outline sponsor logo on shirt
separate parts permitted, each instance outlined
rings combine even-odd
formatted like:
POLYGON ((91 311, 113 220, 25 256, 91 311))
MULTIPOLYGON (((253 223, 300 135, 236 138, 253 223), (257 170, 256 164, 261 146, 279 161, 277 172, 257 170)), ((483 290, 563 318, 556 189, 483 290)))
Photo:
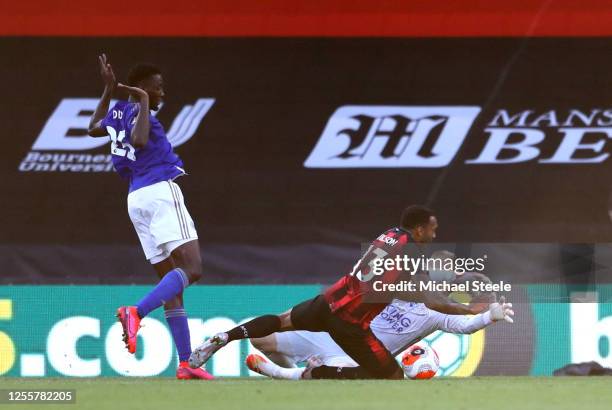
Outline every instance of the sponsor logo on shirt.
MULTIPOLYGON (((398 335, 404 331, 410 327, 411 321, 409 317, 407 317, 407 311, 401 308, 395 304, 388 304, 379 315, 380 320, 384 321, 387 325, 387 329, 394 330, 398 335)), ((411 308, 414 304, 410 303, 411 308)))

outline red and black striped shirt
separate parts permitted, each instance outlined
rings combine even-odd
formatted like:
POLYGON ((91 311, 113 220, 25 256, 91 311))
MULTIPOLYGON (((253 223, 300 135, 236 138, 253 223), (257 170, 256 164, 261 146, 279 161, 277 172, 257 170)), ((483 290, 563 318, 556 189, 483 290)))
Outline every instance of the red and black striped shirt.
POLYGON ((382 258, 392 258, 404 252, 408 243, 414 243, 408 231, 400 228, 392 228, 382 234, 372 242, 369 248, 355 266, 352 272, 344 276, 324 292, 324 296, 332 312, 347 322, 361 325, 364 329, 369 327, 371 320, 384 309, 388 302, 371 302, 372 298, 367 298, 374 290, 373 285, 375 281, 380 280, 386 283, 395 283, 400 276, 400 272, 394 269, 385 271, 380 276, 375 276, 372 271, 373 261, 382 258))

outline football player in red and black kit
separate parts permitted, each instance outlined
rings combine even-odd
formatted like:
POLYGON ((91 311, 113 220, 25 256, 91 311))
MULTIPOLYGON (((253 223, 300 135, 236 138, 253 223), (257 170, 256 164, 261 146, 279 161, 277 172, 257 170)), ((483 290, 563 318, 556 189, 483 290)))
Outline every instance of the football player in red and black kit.
MULTIPOLYGON (((433 241, 438 224, 434 212, 422 206, 412 205, 403 210, 399 227, 389 229, 374 240, 364 255, 357 263, 352 272, 346 275, 320 295, 299 304, 283 314, 261 316, 226 332, 215 335, 192 352, 189 362, 192 367, 200 367, 219 349, 233 340, 263 337, 279 331, 300 330, 327 332, 342 349, 361 366, 353 368, 341 368, 325 366, 305 370, 303 378, 357 378, 400 379, 404 377, 403 372, 393 356, 375 336, 370 328, 370 322, 391 300, 394 294, 377 294, 373 286, 374 279, 390 284, 409 277, 396 270, 386 270, 380 275, 373 275, 373 260, 406 255, 417 257, 421 254, 420 246, 433 241)), ((463 305, 452 301, 442 294, 430 292, 424 295, 413 292, 403 300, 420 301, 431 309, 448 314, 477 314, 487 308, 486 304, 463 305)))

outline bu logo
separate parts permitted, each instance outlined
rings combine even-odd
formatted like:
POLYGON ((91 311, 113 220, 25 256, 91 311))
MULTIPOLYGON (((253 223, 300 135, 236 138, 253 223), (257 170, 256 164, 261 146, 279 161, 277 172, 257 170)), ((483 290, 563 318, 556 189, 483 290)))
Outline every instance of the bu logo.
MULTIPOLYGON (((98 100, 93 98, 65 98, 59 104, 49 118, 33 145, 31 150, 22 161, 18 168, 22 172, 111 172, 113 168, 111 154, 124 156, 135 161, 134 149, 125 138, 125 129, 116 134, 114 128, 109 134, 111 142, 111 153, 103 154, 88 151, 96 149, 108 144, 109 138, 92 138, 87 135, 87 130, 90 117, 96 108, 98 100)), ((216 101, 212 98, 200 98, 193 104, 185 105, 173 121, 166 136, 174 148, 192 139, 202 120, 216 101)), ((116 110, 112 110, 112 114, 115 119, 121 119, 122 113, 116 110)), ((115 104, 113 100, 111 107, 115 104)))
MULTIPOLYGON (((87 129, 90 117, 97 105, 99 99, 91 98, 64 98, 47 121, 32 148, 34 150, 47 151, 51 150, 82 151, 93 149, 108 144, 108 138, 92 138, 87 135, 87 129)), ((194 104, 185 105, 171 124, 167 137, 173 147, 177 147, 192 138, 203 118, 214 104, 215 98, 199 98, 194 104)), ((114 104, 114 99, 111 103, 111 109, 114 104)))
POLYGON ((444 167, 453 159, 464 140, 471 126, 481 109, 476 106, 445 107, 441 106, 342 106, 332 115, 317 144, 303 165, 310 168, 405 167, 444 167))

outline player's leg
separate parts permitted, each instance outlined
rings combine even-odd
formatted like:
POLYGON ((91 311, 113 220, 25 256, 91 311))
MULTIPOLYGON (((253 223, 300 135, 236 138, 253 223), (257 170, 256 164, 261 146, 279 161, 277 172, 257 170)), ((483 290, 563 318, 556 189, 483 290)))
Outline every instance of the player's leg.
POLYGON ((282 332, 280 333, 276 333, 260 338, 251 338, 250 341, 255 348, 265 354, 271 361, 284 368, 291 368, 296 367, 296 361, 294 358, 287 354, 284 347, 286 344, 282 342, 277 344, 277 339, 283 335, 288 335, 294 332, 282 332))
MULTIPOLYGON (((146 198, 148 193, 149 187, 128 194, 128 209, 129 215, 139 239, 146 258, 152 264, 156 264, 155 257, 158 263, 164 259, 161 255, 163 251, 157 247, 154 240, 149 230, 151 214, 146 211, 146 198)), ((117 311, 117 316, 123 328, 123 339, 126 345, 127 350, 131 353, 136 353, 137 334, 140 327, 141 317, 136 306, 120 306, 117 311)))
POLYGON ((291 317, 291 309, 279 315, 264 315, 253 319, 226 332, 227 336, 227 342, 248 338, 259 338, 264 337, 276 332, 283 331, 292 330, 291 317))
POLYGON ((128 211, 147 258, 154 266, 166 260, 172 255, 172 263, 159 265, 159 270, 168 269, 163 275, 159 283, 134 306, 121 307, 118 311, 118 316, 124 330, 124 339, 130 352, 134 353, 136 349, 137 335, 141 319, 153 310, 181 295, 185 287, 197 280, 201 274, 201 260, 194 223, 185 207, 182 195, 176 184, 165 181, 134 191, 128 195, 128 211))
POLYGON ((249 354, 246 359, 246 364, 249 369, 262 375, 276 379, 295 380, 299 380, 304 370, 303 368, 291 367, 293 368, 288 368, 280 366, 270 360, 264 354, 249 354))
POLYGON ((264 315, 236 327, 226 332, 222 332, 217 334, 203 343, 193 351, 189 359, 189 363, 192 368, 200 367, 207 362, 212 355, 222 347, 232 341, 248 338, 261 338, 276 332, 293 330, 295 329, 317 331, 324 331, 325 329, 320 328, 320 322, 318 318, 318 311, 321 305, 326 304, 321 294, 313 299, 308 300, 279 315, 264 315), (300 320, 300 326, 295 326, 295 319, 300 320))
POLYGON ((365 330, 358 325, 351 324, 333 316, 329 324, 330 328, 329 332, 334 341, 360 366, 352 367, 329 366, 325 365, 309 369, 304 373, 303 378, 324 379, 403 379, 403 371, 393 356, 377 338, 369 328, 365 330))
MULTIPOLYGON (((309 334, 315 337, 331 337, 328 343, 321 342, 313 349, 322 353, 333 346, 338 351, 331 351, 327 363, 340 357, 346 353, 355 361, 348 359, 343 364, 353 366, 358 363, 358 367, 348 367, 325 365, 314 367, 310 366, 304 373, 304 378, 329 378, 352 379, 372 378, 381 379, 394 378, 398 379, 403 377, 403 372, 391 354, 385 347, 374 335, 370 329, 364 329, 360 326, 346 322, 331 313, 324 297, 320 296, 294 307, 291 311, 291 320, 294 327, 300 329, 305 329, 316 332, 326 330, 330 333, 288 332, 294 335, 309 334)), ((293 378, 297 376, 292 373, 287 377, 274 365, 259 357, 253 357, 250 364, 252 369, 274 377, 293 378)))
MULTIPOLYGON (((293 324, 298 328, 311 327, 326 331, 341 349, 360 366, 358 367, 321 366, 313 369, 308 369, 304 373, 304 378, 403 378, 403 372, 393 356, 375 336, 370 329, 364 329, 359 325, 346 322, 331 312, 323 296, 314 300, 314 306, 307 309, 294 310, 293 324)), ((305 329, 316 331, 318 329, 305 329)))
MULTIPOLYGON (((176 372, 177 379, 198 379, 209 380, 214 379, 212 375, 202 369, 193 369, 189 368, 187 361, 191 352, 190 338, 190 334, 187 317, 184 307, 183 300, 183 293, 180 293, 171 300, 164 303, 165 318, 172 335, 179 357, 179 366, 176 372)), ((153 265, 154 268, 160 278, 163 278, 167 272, 174 270, 175 266, 172 256, 170 256, 162 261, 153 265)))
MULTIPOLYGON (((166 321, 170 329, 179 357, 179 361, 186 361, 190 352, 190 342, 189 329, 187 325, 187 318, 184 310, 183 299, 183 293, 181 292, 172 299, 164 303, 164 308, 166 321), (188 354, 185 350, 189 350, 188 354)), ((161 280, 169 272, 176 268, 171 256, 164 260, 153 265, 156 272, 161 280)))
POLYGON ((281 332, 273 334, 264 338, 256 339, 251 339, 252 345, 262 352, 275 363, 283 367, 288 368, 295 367, 296 364, 308 362, 311 359, 315 359, 324 364, 338 366, 358 366, 337 344, 330 336, 327 332, 315 332, 300 330, 296 331, 281 332), (279 361, 277 357, 281 358, 279 361))
POLYGON ((197 238, 186 242, 179 241, 166 247, 170 253, 174 262, 175 266, 183 270, 186 274, 191 285, 196 282, 202 277, 202 262, 199 242, 197 238))
POLYGON ((150 217, 148 227, 148 234, 155 244, 159 254, 149 261, 157 263, 171 255, 174 266, 172 270, 168 271, 156 287, 138 303, 138 313, 141 318, 182 292, 185 288, 200 279, 202 272, 202 265, 198 238, 194 223, 185 205, 183 196, 179 187, 175 182, 166 181, 144 189, 155 187, 153 194, 156 199, 146 204, 155 210, 149 211, 150 217))
POLYGON ((232 341, 249 338, 261 338, 276 332, 293 330, 293 326, 291 322, 291 315, 292 309, 291 309, 279 315, 265 315, 257 317, 226 332, 220 334, 224 345, 232 341))
MULTIPOLYGON (((182 243, 183 239, 175 242, 173 241, 162 245, 163 252, 162 255, 150 260, 154 266, 168 259, 171 254, 172 258, 172 264, 163 263, 159 269, 170 269, 163 273, 161 279, 155 287, 136 304, 138 314, 140 318, 143 318, 151 312, 182 294, 184 289, 191 284, 194 276, 187 273, 199 272, 201 275, 201 266, 196 269, 186 263, 184 258, 179 262, 175 256, 176 250, 173 252, 165 248, 169 246, 168 244, 174 242, 173 246, 180 242, 181 244, 176 248, 188 247, 193 253, 194 244, 197 246, 198 240, 193 240, 187 243, 182 243), (186 266, 190 266, 190 270, 186 271, 186 266), (157 260, 163 258, 162 260, 157 260)), ((199 258, 199 247, 197 254, 199 258)))
POLYGON ((225 332, 218 333, 196 348, 191 354, 189 360, 189 365, 193 368, 200 367, 205 364, 214 353, 231 341, 249 338, 261 338, 282 330, 291 330, 290 310, 280 315, 263 315, 225 332))
MULTIPOLYGON (((165 277, 179 272, 185 274, 188 280, 187 285, 195 282, 201 277, 202 271, 200 248, 194 223, 186 208, 180 188, 175 183, 168 183, 168 187, 175 201, 176 223, 170 224, 160 218, 153 222, 152 227, 158 241, 163 243, 159 246, 163 251, 163 255, 169 255, 166 259, 154 265, 163 282, 165 277), (164 241, 173 237, 177 238, 179 229, 182 235, 180 239, 164 241)), ((176 373, 178 379, 204 379, 209 380, 214 378, 202 368, 192 369, 188 366, 188 358, 191 353, 190 334, 187 316, 183 302, 183 290, 172 299, 164 302, 165 317, 174 339, 179 357, 179 367, 176 373)))
POLYGON ((287 336, 296 332, 279 332, 260 338, 256 338, 250 339, 251 344, 263 354, 252 353, 248 355, 245 361, 247 367, 251 370, 268 377, 280 379, 299 379, 303 370, 296 367, 296 363, 299 362, 299 358, 292 357, 290 351, 291 347, 287 342, 287 336))
POLYGON ((308 363, 308 367, 324 365, 339 366, 358 366, 355 362, 340 348, 326 332, 294 331, 276 333, 261 339, 251 339, 251 343, 267 355, 252 354, 247 357, 246 364, 251 370, 272 378, 297 380, 301 378, 304 369, 293 367, 298 363, 308 363), (289 366, 274 360, 267 360, 272 359, 271 354, 280 355, 288 360, 289 366))

